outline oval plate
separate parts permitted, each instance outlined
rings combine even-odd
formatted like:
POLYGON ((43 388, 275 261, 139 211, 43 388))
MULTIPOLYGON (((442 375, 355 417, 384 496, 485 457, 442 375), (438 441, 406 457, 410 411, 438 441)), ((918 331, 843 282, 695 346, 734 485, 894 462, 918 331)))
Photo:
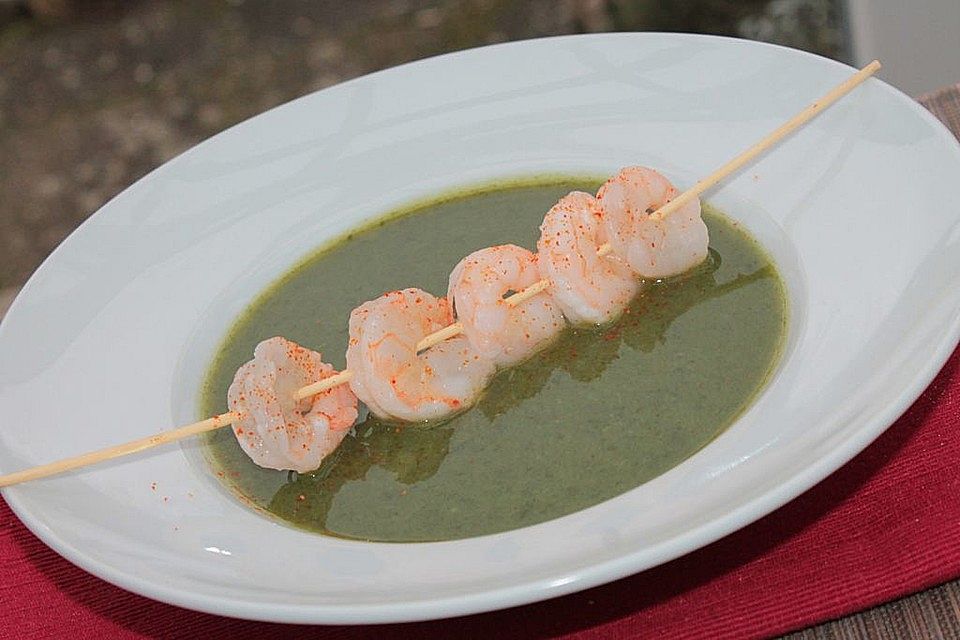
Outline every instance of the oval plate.
MULTIPOLYGON (((262 620, 320 623, 366 623, 446 617, 531 602, 579 590, 655 566, 718 539, 779 507, 828 475, 874 440, 921 392, 951 352, 960 333, 960 219, 952 207, 960 149, 944 127, 909 98, 874 78, 709 197, 754 232, 774 254, 788 282, 792 319, 786 354, 772 382, 748 412, 707 448, 655 480, 595 507, 543 524, 492 536, 430 544, 372 544, 316 536, 279 525, 228 497, 196 458, 196 444, 164 448, 76 473, 4 490, 7 502, 36 535, 75 564, 119 586, 159 600, 208 612, 262 620)), ((7 472, 123 441, 195 419, 200 377, 230 323, 261 289, 316 246, 394 207, 449 188, 505 177, 543 173, 608 173, 627 163, 656 166, 685 188, 853 72, 844 65, 797 51, 740 40, 669 34, 619 34, 548 39, 501 45, 448 55, 376 73, 291 102, 222 133, 149 174, 105 206, 55 251, 28 283, 0 327, 0 469, 7 472)))

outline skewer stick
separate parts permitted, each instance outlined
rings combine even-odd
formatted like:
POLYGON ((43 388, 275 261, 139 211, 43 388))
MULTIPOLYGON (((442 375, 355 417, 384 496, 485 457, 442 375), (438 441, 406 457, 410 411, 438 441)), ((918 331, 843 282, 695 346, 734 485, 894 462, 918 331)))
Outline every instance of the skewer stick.
MULTIPOLYGON (((875 59, 869 64, 749 148, 651 214, 656 219, 662 219, 738 170, 813 118, 875 73, 882 65, 875 59)), ((222 427, 240 419, 238 412, 228 412, 199 422, 120 445, 50 463, 0 477, 0 487, 45 477, 144 450, 156 446, 222 427)), ((294 396, 299 400, 351 381, 353 371, 345 370, 337 374, 299 389, 294 396)), ((418 343, 417 350, 421 351, 463 332, 463 325, 457 322, 426 337, 418 343)), ((550 280, 543 279, 505 299, 510 306, 515 306, 550 287, 550 280)), ((608 243, 598 247, 598 256, 606 255, 612 249, 608 243)))
POLYGON ((692 187, 661 207, 649 216, 658 220, 670 214, 735 172, 803 125, 855 88, 881 68, 881 62, 874 60, 852 76, 815 101, 755 144, 744 151, 698 182, 692 187))
POLYGON ((227 412, 195 423, 122 444, 9 474, 0 476, 0 488, 31 480, 38 479, 134 453, 157 446, 223 427, 239 419, 241 414, 235 412, 227 412))
POLYGON ((353 376, 353 372, 349 370, 345 370, 323 379, 315 383, 302 387, 295 392, 295 400, 301 400, 350 381, 353 376))
POLYGON ((418 353, 462 333, 464 329, 464 325, 459 321, 428 335, 415 346, 418 353))

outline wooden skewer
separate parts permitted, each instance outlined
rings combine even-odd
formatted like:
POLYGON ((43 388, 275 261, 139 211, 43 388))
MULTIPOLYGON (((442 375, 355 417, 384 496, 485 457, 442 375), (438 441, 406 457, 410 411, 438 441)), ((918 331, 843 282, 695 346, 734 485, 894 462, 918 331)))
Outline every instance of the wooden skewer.
POLYGON ((49 463, 6 475, 0 476, 0 488, 31 480, 38 479, 134 453, 163 444, 220 428, 239 419, 241 414, 235 412, 228 412, 198 422, 119 445, 49 463))
POLYGON ((331 376, 312 384, 302 387, 295 392, 295 400, 301 400, 350 381, 353 376, 353 372, 348 369, 331 376))
POLYGON ((823 111, 875 73, 882 67, 878 60, 874 60, 859 71, 818 99, 759 141, 698 182, 692 187, 650 215, 656 219, 661 219, 673 212, 738 170, 823 111))
MULTIPOLYGON (((824 110, 882 68, 880 62, 875 60, 869 64, 749 148, 649 215, 660 220, 738 170, 824 110)), ((196 423, 123 444, 6 475, 0 476, 0 487, 45 477, 133 453, 219 428, 239 420, 240 413, 228 412, 196 423)), ((299 389, 294 396, 299 400, 351 381, 354 372, 345 370, 337 374, 299 389)), ((417 350, 421 351, 463 332, 463 325, 457 322, 426 337, 418 343, 417 350)), ((508 304, 515 306, 547 289, 551 283, 545 278, 505 299, 508 304)), ((598 256, 606 255, 612 249, 608 243, 598 247, 598 256)))
POLYGON ((426 336, 415 346, 418 353, 464 332, 464 325, 458 321, 444 328, 426 336))

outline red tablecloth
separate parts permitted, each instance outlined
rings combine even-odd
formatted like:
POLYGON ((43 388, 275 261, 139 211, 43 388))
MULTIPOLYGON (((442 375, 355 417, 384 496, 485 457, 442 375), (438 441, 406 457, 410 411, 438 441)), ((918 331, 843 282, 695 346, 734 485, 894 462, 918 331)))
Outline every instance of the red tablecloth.
POLYGON ((762 520, 714 544, 668 564, 618 582, 551 601, 493 613, 435 622, 373 627, 299 627, 239 621, 187 611, 132 595, 81 571, 49 550, 22 526, 4 503, 0 503, 0 604, 0 638, 202 637, 257 638, 303 637, 324 638, 523 637, 633 638, 652 637, 749 637, 775 634, 853 612, 960 576, 960 348, 917 402, 872 446, 818 486, 762 520))

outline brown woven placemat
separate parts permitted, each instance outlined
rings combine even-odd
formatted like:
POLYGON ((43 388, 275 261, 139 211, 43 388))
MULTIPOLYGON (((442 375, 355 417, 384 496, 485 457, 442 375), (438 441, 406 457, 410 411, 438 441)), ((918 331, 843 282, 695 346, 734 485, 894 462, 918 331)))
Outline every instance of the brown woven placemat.
POLYGON ((944 123, 960 141, 960 83, 918 97, 918 101, 944 123))

